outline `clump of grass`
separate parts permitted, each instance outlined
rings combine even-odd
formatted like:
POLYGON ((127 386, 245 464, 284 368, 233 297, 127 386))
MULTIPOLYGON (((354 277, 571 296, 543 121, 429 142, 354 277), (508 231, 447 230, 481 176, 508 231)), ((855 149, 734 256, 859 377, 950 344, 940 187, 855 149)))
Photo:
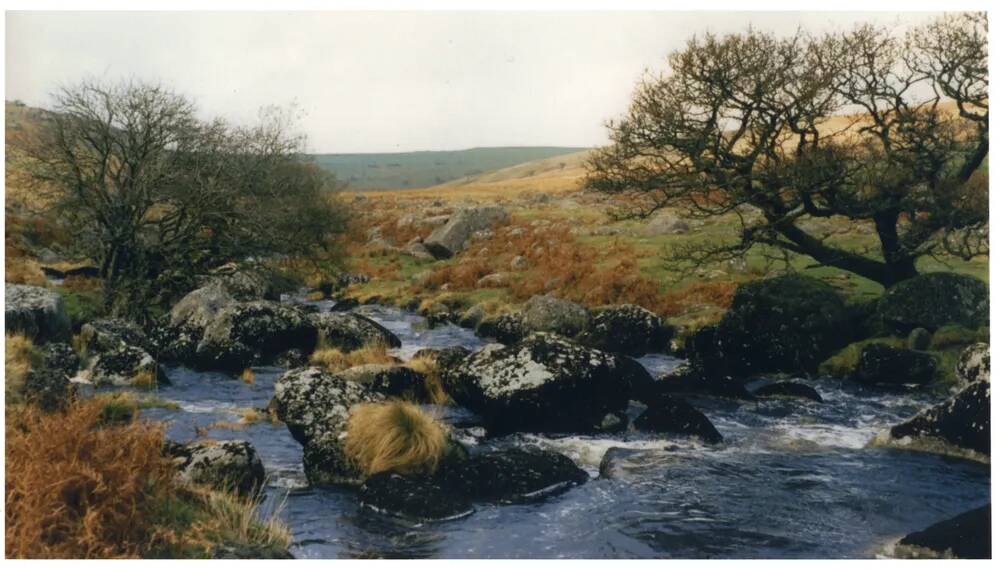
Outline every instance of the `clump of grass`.
POLYGON ((344 449, 346 455, 360 471, 368 475, 386 471, 392 471, 404 474, 428 474, 436 471, 438 464, 446 449, 447 441, 447 428, 413 403, 398 401, 390 401, 382 403, 360 404, 353 409, 348 420, 344 449))
POLYGON ((217 429, 222 430, 244 430, 248 424, 241 421, 229 421, 219 420, 207 425, 206 429, 209 430, 217 429))
POLYGON ((11 405, 22 401, 22 389, 25 378, 32 369, 39 364, 41 357, 32 340, 24 334, 5 334, 5 376, 4 383, 6 404, 11 405))
POLYGON ((393 363, 397 360, 388 353, 388 348, 381 344, 369 344, 359 349, 346 353, 336 348, 326 347, 322 345, 309 357, 311 363, 335 373, 360 365, 393 363))
POLYGON ((152 389, 158 386, 156 371, 151 369, 142 369, 130 378, 129 383, 132 387, 143 389, 152 389))
POLYGON ((252 544, 259 548, 275 550, 287 550, 292 541, 292 535, 288 527, 280 518, 280 506, 262 520, 258 508, 261 496, 241 496, 235 493, 214 491, 206 488, 196 488, 191 491, 203 510, 202 519, 194 523, 190 531, 194 535, 203 535, 213 544, 219 542, 252 544))
POLYGON ((421 374, 424 378, 424 385, 429 401, 434 404, 441 405, 450 405, 454 404, 453 399, 445 391, 436 360, 430 357, 413 358, 407 362, 406 366, 421 374))
POLYGON ((247 407, 237 410, 237 412, 240 417, 240 422, 245 425, 253 424, 264 421, 269 421, 273 423, 272 416, 268 411, 260 409, 247 407))
POLYGON ((243 370, 239 378, 245 383, 251 385, 255 384, 255 374, 252 368, 247 367, 243 370))

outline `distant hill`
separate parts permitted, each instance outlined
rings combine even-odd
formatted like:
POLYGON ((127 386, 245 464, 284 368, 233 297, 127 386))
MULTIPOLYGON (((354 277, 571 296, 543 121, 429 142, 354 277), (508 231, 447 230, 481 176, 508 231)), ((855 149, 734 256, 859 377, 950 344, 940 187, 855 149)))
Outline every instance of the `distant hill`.
POLYGON ((578 147, 497 147, 493 148, 478 148, 456 151, 426 151, 405 153, 363 154, 313 154, 314 160, 319 166, 336 172, 337 178, 356 190, 420 188, 437 185, 525 163, 579 152, 586 149, 578 147))

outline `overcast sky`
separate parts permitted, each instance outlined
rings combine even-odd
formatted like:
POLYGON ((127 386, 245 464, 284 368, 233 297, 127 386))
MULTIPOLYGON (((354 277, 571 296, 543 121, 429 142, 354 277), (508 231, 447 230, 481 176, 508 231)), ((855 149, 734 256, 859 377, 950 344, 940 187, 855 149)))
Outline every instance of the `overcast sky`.
POLYGON ((239 122, 252 121, 261 105, 297 105, 303 116, 300 125, 313 152, 383 152, 533 145, 590 146, 606 142, 603 122, 625 111, 633 86, 645 69, 663 70, 666 55, 695 33, 740 31, 749 26, 785 34, 799 27, 812 31, 845 29, 862 20, 902 27, 933 16, 928 14, 868 13, 669 13, 529 13, 272 12, 268 13, 46 13, 6 12, 6 99, 50 107, 49 93, 57 86, 89 77, 113 80, 129 77, 160 81, 193 98, 204 116, 220 116, 239 122))

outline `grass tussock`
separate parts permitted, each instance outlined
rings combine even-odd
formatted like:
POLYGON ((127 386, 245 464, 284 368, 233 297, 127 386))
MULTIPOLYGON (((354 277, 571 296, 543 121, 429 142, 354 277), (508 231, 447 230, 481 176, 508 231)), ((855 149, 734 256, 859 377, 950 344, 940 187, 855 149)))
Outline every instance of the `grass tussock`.
POLYGON ((372 344, 350 352, 344 352, 336 348, 325 347, 321 346, 310 356, 310 363, 335 373, 360 365, 393 363, 397 360, 388 353, 388 348, 381 344, 372 344))
POLYGON ((385 471, 392 471, 404 474, 427 474, 435 471, 447 445, 447 428, 415 404, 401 401, 357 405, 351 412, 348 422, 344 448, 345 453, 359 470, 369 475, 385 471))
POLYGON ((46 414, 26 406, 7 406, 5 471, 6 475, 5 552, 8 558, 89 558, 208 557, 219 543, 245 544, 257 547, 286 549, 292 540, 288 530, 273 514, 264 520, 258 515, 257 500, 180 483, 171 459, 163 454, 164 440, 161 425, 136 421, 134 411, 143 404, 133 396, 121 397, 98 397, 77 403, 62 413, 46 414), (109 422, 109 409, 130 409, 132 414, 109 422))
POLYGON ((245 384, 252 385, 255 383, 255 374, 252 368, 248 368, 250 367, 244 369, 240 375, 240 378, 245 384))
POLYGON ((453 400, 447 393, 444 388, 437 362, 432 358, 426 357, 410 359, 405 365, 424 376, 424 386, 430 402, 437 405, 450 405, 455 404, 453 400))
POLYGON ((132 387, 143 389, 152 389, 156 388, 158 384, 157 379, 157 375, 155 370, 146 369, 138 372, 130 378, 129 383, 132 387))
POLYGON ((22 397, 21 390, 26 376, 39 362, 40 356, 31 339, 24 334, 5 334, 5 377, 4 381, 5 393, 5 401, 8 405, 21 402, 22 397))

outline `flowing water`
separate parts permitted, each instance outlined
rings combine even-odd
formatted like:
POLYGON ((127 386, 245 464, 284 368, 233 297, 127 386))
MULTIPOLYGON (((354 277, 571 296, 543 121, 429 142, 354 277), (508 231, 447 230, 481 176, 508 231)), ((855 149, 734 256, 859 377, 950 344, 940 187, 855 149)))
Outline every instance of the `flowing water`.
MULTIPOLYGON (((709 417, 726 440, 717 447, 703 446, 686 439, 649 435, 555 436, 518 435, 481 441, 474 431, 463 434, 462 442, 494 446, 531 445, 563 452, 591 474, 591 481, 541 503, 522 505, 479 505, 472 516, 444 523, 418 524, 384 516, 359 507, 354 492, 344 489, 308 488, 301 464, 302 451, 283 425, 260 422, 235 431, 212 423, 238 421, 240 409, 265 407, 282 368, 261 366, 252 385, 223 374, 173 368, 167 372, 173 384, 159 388, 158 396, 178 403, 179 409, 149 409, 143 417, 168 421, 168 437, 187 442, 200 433, 218 439, 248 439, 257 447, 270 477, 263 512, 278 508, 294 533, 293 555, 303 558, 362 557, 426 557, 449 558, 530 557, 635 558, 658 557, 703 558, 850 558, 878 556, 888 541, 989 501, 989 466, 917 452, 864 448, 874 434, 944 397, 922 393, 879 393, 836 381, 811 381, 825 402, 776 399, 751 403, 696 397, 688 400, 709 417), (598 478, 598 466, 606 450, 613 447, 632 449, 612 478, 598 478)), ((420 348, 459 345, 474 349, 484 344, 470 331, 449 324, 428 330, 422 317, 397 309, 369 306, 356 309, 392 330, 403 342, 397 354, 407 358, 420 348)), ((639 360, 653 372, 670 369, 682 361, 668 356, 648 356, 639 360)), ((435 409, 445 421, 460 421, 467 416, 459 410, 435 409)))

